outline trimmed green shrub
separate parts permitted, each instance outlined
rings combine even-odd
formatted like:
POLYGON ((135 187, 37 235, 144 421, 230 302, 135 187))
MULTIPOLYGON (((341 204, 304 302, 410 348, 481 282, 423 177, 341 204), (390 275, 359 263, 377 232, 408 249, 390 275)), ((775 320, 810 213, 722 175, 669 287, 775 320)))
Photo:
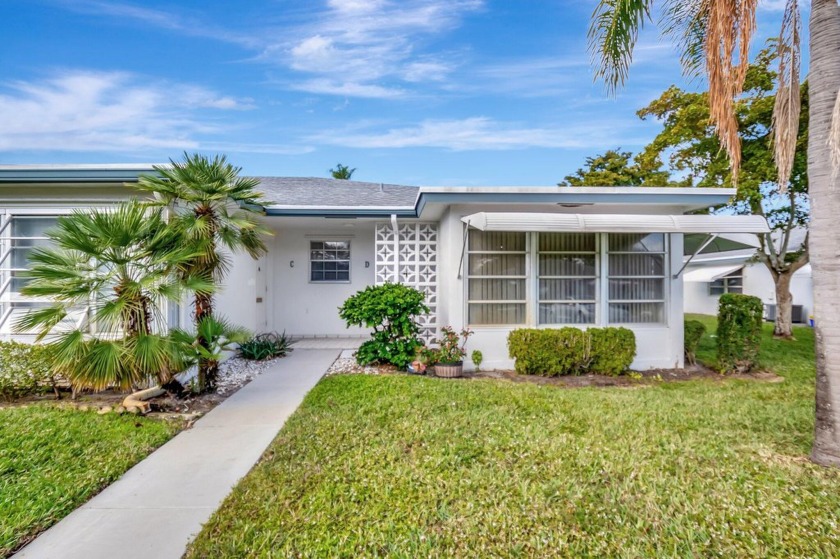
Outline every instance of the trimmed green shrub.
POLYGON ((251 338, 245 342, 239 345, 239 355, 245 359, 252 360, 262 360, 271 358, 284 356, 291 350, 289 341, 285 334, 269 333, 262 333, 251 338))
POLYGON ((418 339, 419 327, 415 320, 418 315, 429 312, 429 308, 424 304, 425 294, 411 287, 402 284, 387 283, 377 286, 370 286, 348 298, 339 309, 339 316, 350 326, 357 326, 373 328, 372 339, 365 342, 356 352, 356 359, 360 364, 381 363, 390 363, 400 368, 404 368, 414 360, 418 348, 424 344, 418 339))
POLYGON ((717 355, 718 365, 722 373, 734 372, 739 373, 747 372, 754 368, 757 362, 760 347, 761 329, 763 317, 763 304, 758 297, 739 294, 725 294, 720 296, 717 331, 717 355))
POLYGON ((635 356, 635 336, 631 330, 624 328, 591 328, 584 330, 572 327, 565 327, 557 329, 518 329, 511 332, 508 336, 509 355, 515 360, 515 368, 518 373, 547 376, 576 375, 593 372, 611 375, 617 375, 627 370, 635 356))
POLYGON ((4 340, 0 345, 0 397, 8 401, 28 395, 52 391, 58 394, 57 387, 59 376, 53 372, 51 355, 49 345, 33 345, 4 340))
POLYGON ((590 328, 586 332, 591 335, 591 349, 592 361, 590 367, 591 372, 612 376, 617 376, 627 371, 636 355, 636 345, 635 336, 632 330, 621 327, 607 327, 603 328, 590 328))
POLYGON ((697 320, 686 320, 684 323, 684 350, 686 362, 691 365, 696 364, 696 353, 703 336, 706 332, 706 328, 704 324, 697 320))

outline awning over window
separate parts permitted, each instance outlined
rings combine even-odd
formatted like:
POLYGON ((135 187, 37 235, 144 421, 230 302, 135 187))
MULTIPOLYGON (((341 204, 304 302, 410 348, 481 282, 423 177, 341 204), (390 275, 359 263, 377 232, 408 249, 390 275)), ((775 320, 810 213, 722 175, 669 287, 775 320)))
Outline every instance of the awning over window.
POLYGON ((759 248, 760 244, 757 236, 753 234, 728 234, 719 236, 708 243, 708 234, 687 234, 684 239, 684 255, 690 255, 694 254, 702 247, 698 254, 712 254, 748 250, 755 250, 759 248))
POLYGON ((463 222, 474 228, 484 231, 555 232, 644 233, 660 232, 665 233, 768 233, 769 229, 766 220, 760 216, 684 215, 595 214, 535 213, 513 212, 480 212, 462 218, 463 222))
POLYGON ((708 266, 699 268, 685 272, 682 279, 686 282, 697 282, 710 283, 742 268, 743 264, 736 265, 714 266, 708 266))

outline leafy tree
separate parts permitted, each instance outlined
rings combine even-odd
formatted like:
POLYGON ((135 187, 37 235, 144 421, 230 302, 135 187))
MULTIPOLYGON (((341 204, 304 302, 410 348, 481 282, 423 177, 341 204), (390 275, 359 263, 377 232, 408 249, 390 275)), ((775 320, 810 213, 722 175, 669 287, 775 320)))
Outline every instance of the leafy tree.
POLYGON ((584 167, 579 169, 573 174, 565 176, 558 186, 677 186, 681 184, 670 181, 668 170, 661 170, 661 161, 654 157, 643 160, 637 158, 631 162, 633 158, 632 152, 619 150, 609 150, 602 154, 586 158, 584 167))
POLYGON ((335 168, 331 168, 329 171, 331 174, 332 178, 342 180, 350 180, 352 176, 356 170, 356 168, 352 168, 352 169, 347 166, 338 163, 335 168))
MULTIPOLYGON (((225 156, 208 157, 198 154, 185 154, 182 162, 171 161, 171 166, 154 167, 158 175, 142 175, 137 185, 141 190, 155 194, 155 205, 174 208, 171 224, 182 236, 184 244, 197 254, 178 268, 182 278, 197 277, 212 285, 221 283, 229 268, 229 260, 223 249, 236 252, 243 250, 256 259, 268 251, 262 236, 268 232, 258 220, 261 195, 256 189, 259 184, 258 179, 240 177, 241 169, 230 164, 225 156)), ((218 368, 218 359, 207 356, 215 355, 211 346, 213 341, 203 337, 200 325, 214 313, 212 291, 194 291, 194 320, 198 336, 198 344, 206 351, 198 360, 198 386, 200 391, 214 391, 218 368)))
POLYGON ((182 366, 179 353, 167 335, 167 326, 161 310, 165 300, 178 300, 184 287, 208 293, 213 287, 191 276, 175 277, 175 271, 197 255, 193 248, 180 243, 180 235, 167 224, 160 209, 151 209, 138 202, 129 202, 111 210, 78 211, 71 215, 60 217, 56 228, 48 233, 53 246, 33 248, 30 258, 32 267, 22 294, 48 300, 48 306, 33 309, 15 323, 17 331, 36 331, 40 341, 49 335, 56 368, 76 387, 100 390, 115 385, 124 388, 134 387, 154 377, 161 384, 169 383, 182 366))
MULTIPOLYGON (((771 69, 776 57, 775 49, 764 49, 747 71, 743 94, 735 105, 743 155, 736 199, 726 210, 765 216, 772 229, 771 233, 758 235, 760 246, 757 257, 769 270, 775 284, 777 311, 774 333, 777 337, 792 338, 792 300, 790 285, 793 274, 809 262, 808 237, 802 245, 792 245, 792 235, 797 228, 808 227, 808 189, 806 156, 808 127, 807 116, 807 85, 802 86, 802 112, 800 118, 796 151, 787 188, 780 188, 773 144, 773 109, 777 98, 773 93, 778 74, 771 69)), ((712 187, 731 186, 732 177, 728 159, 711 124, 708 106, 708 93, 687 92, 674 86, 637 113, 643 119, 654 117, 663 124, 663 129, 639 155, 640 160, 658 160, 666 155, 670 171, 685 175, 690 186, 712 187)))
MULTIPOLYGON (((810 226, 810 257, 813 263, 816 329, 816 420, 812 460, 823 465, 840 466, 840 391, 835 389, 840 383, 840 321, 833 310, 840 306, 840 262, 836 249, 840 208, 837 183, 840 172, 840 49, 840 5, 837 0, 811 0, 810 5, 810 38, 808 162, 809 190, 812 212, 810 226)), ((741 157, 739 131, 734 105, 743 88, 758 2, 754 0, 724 1, 645 0, 630 2, 622 0, 600 0, 595 10, 590 31, 591 48, 598 67, 596 72, 613 91, 626 81, 641 26, 650 21, 654 6, 660 7, 662 29, 681 46, 683 67, 690 73, 696 73, 703 64, 709 83, 710 119, 728 155, 733 177, 737 178, 741 157)), ((799 109, 800 18, 798 0, 787 0, 778 43, 780 84, 774 114, 775 158, 779 171, 779 184, 786 185, 796 149, 799 109)))

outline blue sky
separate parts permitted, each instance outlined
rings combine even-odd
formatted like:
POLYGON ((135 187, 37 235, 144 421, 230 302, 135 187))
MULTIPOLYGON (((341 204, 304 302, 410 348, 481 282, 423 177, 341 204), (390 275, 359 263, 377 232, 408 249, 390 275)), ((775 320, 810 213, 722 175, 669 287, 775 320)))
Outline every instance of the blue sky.
MULTIPOLYGON (((586 156, 617 147, 635 151, 654 136, 658 124, 640 121, 634 114, 671 84, 698 89, 703 83, 688 83, 681 75, 675 51, 651 29, 642 35, 628 84, 616 98, 608 98, 602 85, 593 82, 586 46, 586 32, 595 1, 395 0, 262 0, 238 3, 190 0, 180 2, 89 0, 3 0, 0 4, 0 163, 80 163, 159 162, 178 157, 184 150, 226 154, 249 175, 326 176, 337 161, 357 168, 354 179, 420 185, 551 185, 578 167, 586 156)), ((756 48, 778 31, 782 0, 765 0, 760 7, 756 48)))

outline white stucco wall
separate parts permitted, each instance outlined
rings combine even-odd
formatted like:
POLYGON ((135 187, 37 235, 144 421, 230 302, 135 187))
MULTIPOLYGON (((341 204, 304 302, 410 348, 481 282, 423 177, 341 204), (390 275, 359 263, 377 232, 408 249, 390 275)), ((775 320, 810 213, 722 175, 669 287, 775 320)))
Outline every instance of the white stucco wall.
MULTIPOLYGON (((758 297, 766 304, 775 304, 776 300, 773 279, 768 269, 761 263, 749 263, 744 266, 744 293, 750 295, 758 297)), ((709 284, 704 282, 685 282, 685 312, 712 315, 717 315, 719 295, 709 295, 709 284)), ((806 321, 809 314, 813 314, 813 295, 810 268, 806 267, 796 272, 791 280, 791 293, 793 297, 793 304, 804 306, 803 311, 806 321)), ((703 265, 690 265, 687 270, 697 269, 703 265)))
MULTIPOLYGON (((633 330, 636 336, 637 354, 632 366, 636 370, 683 367, 683 282, 679 280, 669 281, 666 308, 667 323, 662 325, 623 325, 633 330)), ((465 326, 466 305, 465 282, 457 277, 463 243, 463 225, 461 220, 463 216, 484 210, 478 207, 455 207, 449 209, 441 219, 440 234, 440 263, 441 268, 439 326, 451 325, 458 331, 465 326)), ((474 333, 467 345, 467 357, 475 349, 481 350, 484 360, 481 367, 507 369, 513 368, 513 361, 509 356, 507 348, 507 335, 511 330, 527 326, 505 327, 471 326, 474 333)), ((682 259, 683 235, 670 235, 670 252, 668 278, 681 266, 682 259)), ((471 369, 472 363, 466 362, 465 366, 471 369)))
POLYGON ((266 281, 268 289, 266 293, 266 317, 267 329, 285 333, 294 336, 368 336, 369 330, 357 328, 347 328, 338 315, 338 307, 352 294, 374 283, 374 223, 367 221, 310 220, 303 218, 288 218, 284 220, 275 219, 271 226, 275 229, 275 236, 269 240, 266 281), (351 281, 347 283, 313 283, 309 281, 309 252, 310 242, 320 240, 349 240, 351 247, 351 281))

